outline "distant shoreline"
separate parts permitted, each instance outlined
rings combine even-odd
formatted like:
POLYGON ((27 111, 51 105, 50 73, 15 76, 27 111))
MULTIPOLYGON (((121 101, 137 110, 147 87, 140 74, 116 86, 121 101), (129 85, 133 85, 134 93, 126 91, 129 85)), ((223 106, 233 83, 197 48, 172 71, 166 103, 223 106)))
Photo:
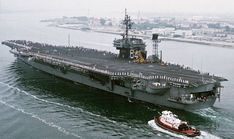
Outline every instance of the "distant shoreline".
MULTIPOLYGON (((182 42, 196 44, 200 44, 210 46, 214 46, 224 48, 230 48, 234 49, 234 43, 221 42, 217 42, 205 41, 196 40, 181 38, 173 38, 165 37, 161 37, 160 36, 161 40, 170 41, 182 42)), ((112 34, 117 35, 121 35, 122 33, 110 31, 94 29, 89 30, 91 31, 101 33, 112 34)), ((147 38, 151 38, 151 36, 147 35, 130 34, 130 35, 135 36, 147 38)), ((80 29, 68 27, 55 26, 55 27, 68 29, 77 30, 82 30, 80 29)))
POLYGON ((215 42, 205 41, 201 41, 189 39, 185 39, 181 38, 182 39, 178 38, 163 38, 162 40, 172 41, 183 42, 187 43, 200 44, 204 45, 213 46, 225 48, 234 48, 234 42, 233 44, 224 42, 215 42))
MULTIPOLYGON (((170 41, 183 42, 188 43, 199 44, 213 46, 221 47, 226 48, 234 48, 234 42, 233 44, 224 42, 218 42, 202 41, 194 40, 190 39, 176 38, 161 37, 162 40, 170 41)), ((122 33, 118 33, 109 31, 93 30, 92 31, 101 33, 116 34, 120 34, 122 33)), ((133 35, 136 36, 148 38, 151 38, 151 36, 147 35, 133 35)))

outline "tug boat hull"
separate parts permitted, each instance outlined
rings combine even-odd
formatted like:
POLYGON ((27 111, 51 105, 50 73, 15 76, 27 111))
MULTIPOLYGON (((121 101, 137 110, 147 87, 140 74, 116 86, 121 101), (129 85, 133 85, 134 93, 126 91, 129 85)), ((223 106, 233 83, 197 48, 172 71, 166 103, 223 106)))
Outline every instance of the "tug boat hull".
POLYGON ((165 124, 162 122, 161 121, 159 116, 158 118, 156 117, 155 116, 154 121, 159 127, 160 127, 164 129, 174 133, 179 134, 190 137, 194 137, 199 136, 201 135, 200 130, 189 127, 189 129, 185 130, 180 130, 176 128, 174 128, 165 124))

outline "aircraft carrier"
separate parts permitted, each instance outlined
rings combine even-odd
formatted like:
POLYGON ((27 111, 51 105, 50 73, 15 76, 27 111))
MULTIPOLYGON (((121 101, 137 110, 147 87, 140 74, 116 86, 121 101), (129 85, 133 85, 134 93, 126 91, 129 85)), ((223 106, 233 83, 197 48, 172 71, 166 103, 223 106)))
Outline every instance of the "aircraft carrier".
POLYGON ((159 43, 158 34, 152 34, 153 49, 153 53, 151 56, 147 56, 146 45, 142 39, 129 35, 129 31, 133 23, 128 15, 126 13, 123 22, 125 32, 122 34, 122 38, 114 40, 113 44, 119 52, 118 54, 105 51, 99 51, 95 49, 90 49, 82 47, 57 46, 48 44, 22 40, 11 40, 1 42, 11 48, 10 52, 14 54, 19 59, 35 68, 45 72, 65 79, 109 92, 127 97, 130 100, 139 100, 157 105, 159 105, 189 111, 213 106, 213 105, 218 97, 219 100, 222 86, 221 85, 221 81, 227 81, 225 78, 219 77, 213 75, 205 74, 187 67, 163 62, 162 57, 162 51, 159 52, 158 47, 158 41, 159 43))

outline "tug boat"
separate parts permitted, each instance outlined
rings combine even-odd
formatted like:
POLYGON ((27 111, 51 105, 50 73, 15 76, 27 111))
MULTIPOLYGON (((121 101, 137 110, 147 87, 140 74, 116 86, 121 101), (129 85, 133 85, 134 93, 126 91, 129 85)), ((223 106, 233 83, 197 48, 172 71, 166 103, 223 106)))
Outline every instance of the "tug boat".
POLYGON ((200 130, 197 129, 193 127, 190 127, 186 121, 181 121, 183 120, 178 119, 177 115, 174 114, 170 111, 162 111, 162 112, 161 116, 157 117, 154 118, 154 121, 158 126, 171 132, 183 135, 190 137, 194 137, 202 135, 201 134, 200 130))

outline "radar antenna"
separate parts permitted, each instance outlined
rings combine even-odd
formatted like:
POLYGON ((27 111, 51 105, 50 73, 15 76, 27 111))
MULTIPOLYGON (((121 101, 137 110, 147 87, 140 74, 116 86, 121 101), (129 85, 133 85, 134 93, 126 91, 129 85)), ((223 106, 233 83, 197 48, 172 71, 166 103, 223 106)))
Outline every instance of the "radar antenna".
POLYGON ((125 9, 125 17, 123 21, 123 25, 125 25, 125 33, 123 37, 126 38, 128 38, 128 32, 130 28, 131 30, 133 23, 131 20, 131 19, 129 15, 127 15, 127 9, 125 9))

